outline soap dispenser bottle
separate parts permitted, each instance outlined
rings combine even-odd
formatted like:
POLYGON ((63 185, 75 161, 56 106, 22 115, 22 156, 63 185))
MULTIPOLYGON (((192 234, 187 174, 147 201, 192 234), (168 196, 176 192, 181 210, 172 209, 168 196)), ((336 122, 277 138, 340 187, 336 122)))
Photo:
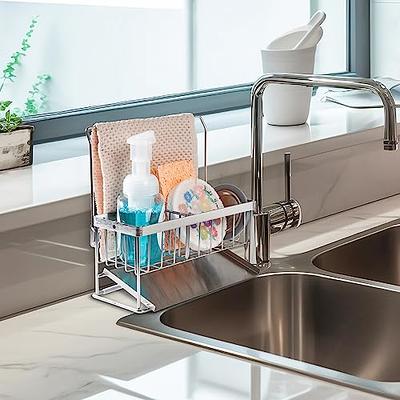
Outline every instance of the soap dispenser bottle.
MULTIPOLYGON (((156 177, 151 172, 152 146, 156 141, 154 131, 147 131, 142 133, 131 136, 127 141, 130 146, 130 156, 132 163, 132 173, 126 176, 123 182, 123 194, 118 198, 117 213, 118 221, 137 227, 142 227, 162 221, 164 217, 164 200, 159 192, 159 183, 156 177)), ((149 236, 143 236, 139 238, 139 263, 140 267, 145 267, 161 261, 161 235, 154 234, 149 236)), ((119 241, 121 258, 129 265, 135 266, 137 261, 135 255, 135 241, 134 237, 122 233, 119 241)))

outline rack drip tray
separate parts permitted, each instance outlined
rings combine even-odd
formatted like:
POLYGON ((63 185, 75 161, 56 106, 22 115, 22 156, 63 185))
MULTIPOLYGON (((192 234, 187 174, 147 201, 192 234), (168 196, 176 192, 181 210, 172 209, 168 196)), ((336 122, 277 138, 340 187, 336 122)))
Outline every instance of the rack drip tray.
POLYGON ((134 296, 140 289, 145 305, 155 311, 159 311, 177 304, 212 293, 221 289, 255 277, 255 273, 252 272, 252 265, 229 250, 212 254, 167 268, 154 271, 141 276, 140 288, 137 287, 136 275, 131 272, 126 272, 124 268, 105 268, 102 273, 134 296))

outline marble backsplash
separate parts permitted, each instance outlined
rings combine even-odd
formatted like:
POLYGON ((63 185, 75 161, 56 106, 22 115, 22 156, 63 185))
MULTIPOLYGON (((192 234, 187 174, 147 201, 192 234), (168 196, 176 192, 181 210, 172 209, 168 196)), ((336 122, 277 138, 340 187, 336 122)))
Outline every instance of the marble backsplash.
MULTIPOLYGON (((303 222, 308 222, 400 193, 400 181, 399 177, 400 161, 400 152, 383 151, 381 140, 366 143, 319 154, 309 157, 292 160, 292 196, 301 203, 303 214, 303 222)), ((284 199, 283 163, 264 168, 264 194, 265 204, 284 199)), ((250 172, 212 181, 214 185, 228 182, 240 186, 250 197, 251 187, 250 172)))
POLYGON ((89 237, 88 228, 90 221, 88 213, 73 216, 0 233, 0 268, 2 275, 0 282, 0 319, 10 315, 78 294, 92 289, 94 280, 93 275, 93 250, 89 246, 89 237))

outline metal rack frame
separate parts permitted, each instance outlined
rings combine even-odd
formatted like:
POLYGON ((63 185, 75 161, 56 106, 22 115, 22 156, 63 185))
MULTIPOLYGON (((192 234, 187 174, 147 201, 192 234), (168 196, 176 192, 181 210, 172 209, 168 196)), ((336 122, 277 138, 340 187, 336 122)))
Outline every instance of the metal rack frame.
MULTIPOLYGON (((254 226, 254 205, 253 201, 193 215, 184 215, 166 210, 166 215, 175 218, 169 218, 165 221, 139 228, 118 221, 115 214, 97 214, 92 173, 92 161, 91 146, 90 146, 91 174, 91 244, 95 249, 94 262, 94 269, 95 281, 93 298, 119 307, 135 313, 142 313, 152 311, 158 311, 170 303, 152 299, 151 288, 156 285, 155 281, 160 282, 159 274, 166 270, 182 265, 181 273, 207 267, 197 265, 196 260, 218 253, 227 253, 233 251, 241 251, 248 264, 243 263, 244 270, 251 271, 251 265, 255 263, 254 226), (228 217, 233 219, 232 236, 215 246, 210 239, 210 245, 206 250, 198 248, 194 250, 189 246, 191 227, 195 227, 200 241, 200 227, 207 222, 212 228, 216 221, 220 221, 219 227, 221 233, 228 217), (152 264, 148 255, 146 265, 141 265, 140 256, 140 241, 147 237, 148 242, 152 235, 157 235, 162 248, 160 260, 152 264), (133 265, 129 264, 121 251, 121 243, 129 239, 133 245, 135 255, 133 265), (118 291, 124 291, 131 297, 133 301, 124 302, 114 299, 109 295, 118 291), (105 234, 105 260, 100 259, 100 237, 105 234), (238 219, 242 219, 243 225, 243 231, 238 234, 235 231, 235 224, 238 219), (182 230, 186 233, 185 244, 180 241, 182 230), (108 277, 108 284, 102 286, 102 281, 108 277), (167 247, 166 238, 170 239, 167 247), (109 255, 109 248, 113 250, 109 255)), ((207 141, 208 131, 203 118, 199 116, 204 132, 204 177, 207 182, 207 141)), ((179 286, 183 283, 175 280, 167 285, 175 285, 174 291, 183 291, 179 286)), ((91 136, 91 127, 85 131, 90 144, 91 136)), ((179 296, 179 302, 190 298, 179 296)), ((149 244, 148 248, 149 256, 151 252, 149 244)), ((232 282, 228 281, 223 286, 232 282)), ((229 257, 235 257, 232 253, 229 257)))

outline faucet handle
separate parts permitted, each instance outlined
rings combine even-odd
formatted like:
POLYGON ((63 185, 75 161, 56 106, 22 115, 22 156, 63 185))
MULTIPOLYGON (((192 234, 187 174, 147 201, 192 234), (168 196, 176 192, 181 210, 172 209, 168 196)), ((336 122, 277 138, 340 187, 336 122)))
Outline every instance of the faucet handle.
POLYGON ((285 195, 285 202, 290 202, 291 198, 291 153, 287 151, 284 155, 284 175, 285 195))

